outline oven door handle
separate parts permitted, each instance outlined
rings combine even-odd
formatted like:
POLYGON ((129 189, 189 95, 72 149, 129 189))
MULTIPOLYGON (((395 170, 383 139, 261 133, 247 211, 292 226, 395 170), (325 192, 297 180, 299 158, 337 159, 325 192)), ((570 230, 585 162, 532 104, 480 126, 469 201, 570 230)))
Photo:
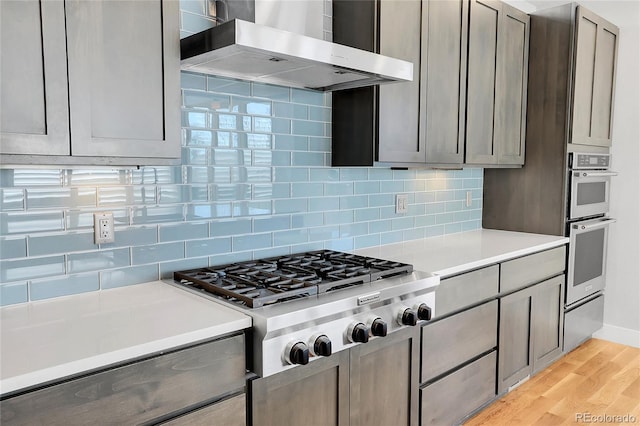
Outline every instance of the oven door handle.
POLYGON ((617 220, 612 218, 608 218, 608 219, 603 220, 596 223, 588 224, 573 224, 573 228, 581 231, 594 230, 592 229, 602 228, 611 224, 617 222, 617 220))
POLYGON ((619 174, 616 172, 611 171, 607 172, 578 172, 579 177, 605 177, 616 176, 619 174))

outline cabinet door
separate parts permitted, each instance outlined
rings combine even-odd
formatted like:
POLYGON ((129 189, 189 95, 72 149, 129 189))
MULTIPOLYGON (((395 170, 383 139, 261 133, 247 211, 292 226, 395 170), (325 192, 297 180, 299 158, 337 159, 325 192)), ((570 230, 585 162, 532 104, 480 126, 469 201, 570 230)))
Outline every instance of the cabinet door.
POLYGON ((502 4, 503 13, 501 19, 502 28, 499 35, 503 40, 499 58, 500 66, 499 82, 496 86, 497 119, 495 148, 498 154, 497 163, 503 165, 520 165, 524 164, 528 68, 529 28, 530 19, 527 14, 507 4, 502 4))
POLYGON ((377 134, 378 148, 377 160, 381 162, 412 163, 425 163, 424 145, 420 143, 418 135, 419 123, 420 89, 421 0, 381 0, 380 4, 379 23, 379 53, 385 55, 412 62, 414 66, 414 80, 410 82, 380 85, 378 91, 378 130, 377 134))
POLYGON ((284 425, 347 425, 349 421, 349 351, 342 351, 329 357, 313 361, 305 366, 301 366, 270 376, 250 382, 251 389, 252 421, 252 426, 267 425, 279 426, 284 425))
POLYGON ((531 374, 533 353, 532 339, 530 332, 532 324, 532 296, 534 287, 530 287, 504 297, 500 298, 500 306, 498 364, 498 393, 506 392, 509 388, 531 374))
POLYGON ((0 76, 0 150, 4 154, 55 155, 68 155, 70 150, 69 137, 69 128, 66 53, 65 49, 64 4, 62 0, 39 1, 35 0, 1 0, 0 5, 0 49, 2 53, 0 76))
POLYGON ((163 158, 179 158, 180 144, 179 128, 180 118, 178 2, 169 0, 136 1, 132 0, 67 0, 66 5, 70 115, 73 156, 163 158))
POLYGON ((430 163, 461 164, 464 159, 464 129, 466 92, 467 40, 469 2, 465 0, 456 0, 448 1, 439 0, 423 2, 422 59, 420 77, 421 83, 421 115, 420 138, 426 149, 426 161, 430 163))
POLYGON ((368 343, 351 348, 350 425, 354 426, 361 425, 418 425, 418 384, 420 344, 419 335, 420 327, 410 327, 379 339, 373 339, 368 343))
POLYGON ((532 301, 533 320, 532 321, 533 329, 532 333, 533 337, 533 372, 536 373, 554 361, 562 355, 563 341, 563 305, 564 297, 565 275, 561 275, 536 285, 532 301))
POLYGON ((604 146, 611 146, 611 133, 616 64, 617 60, 618 28, 612 24, 579 5, 576 12, 576 39, 574 80, 572 110, 571 143, 604 146))
POLYGON ((163 426, 246 426, 246 398, 244 393, 225 400, 217 402, 166 422, 162 423, 163 426))
POLYGON ((493 164, 497 162, 497 154, 495 148, 497 109, 496 95, 498 80, 500 74, 498 60, 501 47, 499 34, 501 13, 501 2, 492 0, 471 0, 470 7, 468 61, 467 111, 466 146, 466 163, 475 164, 493 164))

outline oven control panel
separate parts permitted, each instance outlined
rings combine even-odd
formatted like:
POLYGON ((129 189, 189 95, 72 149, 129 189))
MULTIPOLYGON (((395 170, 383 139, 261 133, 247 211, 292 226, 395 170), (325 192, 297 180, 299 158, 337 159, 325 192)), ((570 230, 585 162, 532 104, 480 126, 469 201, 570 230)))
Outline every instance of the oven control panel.
POLYGON ((570 160, 569 167, 574 170, 591 169, 608 169, 610 166, 610 154, 602 154, 580 153, 572 153, 570 156, 570 160))

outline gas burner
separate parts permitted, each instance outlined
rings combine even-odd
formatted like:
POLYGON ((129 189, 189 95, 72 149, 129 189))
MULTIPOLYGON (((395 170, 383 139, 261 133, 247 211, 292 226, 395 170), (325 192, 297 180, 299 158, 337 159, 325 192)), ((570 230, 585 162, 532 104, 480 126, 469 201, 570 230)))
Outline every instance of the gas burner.
POLYGON ((216 295, 236 304, 251 308, 298 299, 328 292, 356 286, 383 278, 411 273, 413 269, 411 265, 328 250, 320 250, 291 255, 237 263, 174 273, 175 279, 184 285, 193 287, 216 295))

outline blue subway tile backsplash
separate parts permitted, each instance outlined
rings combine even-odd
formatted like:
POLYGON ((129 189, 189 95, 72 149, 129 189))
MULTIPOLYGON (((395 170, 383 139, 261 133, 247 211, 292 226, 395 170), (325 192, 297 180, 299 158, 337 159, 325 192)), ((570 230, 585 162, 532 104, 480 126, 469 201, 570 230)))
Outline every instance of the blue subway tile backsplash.
MULTIPOLYGON (((481 228, 483 170, 475 167, 458 170, 394 170, 387 168, 330 168, 331 130, 331 94, 184 72, 181 76, 182 92, 182 141, 182 165, 135 168, 4 168, 0 170, 0 306, 122 286, 171 277, 172 271, 324 248, 349 250, 481 228), (113 211, 116 222, 114 243, 97 245, 93 243, 93 212, 113 211), (409 206, 407 214, 395 214, 395 194, 408 194, 409 206), (468 190, 473 200, 469 208, 465 201, 468 190)), ((199 12, 206 7, 204 0, 181 0, 181 34, 188 35, 212 23, 199 12)))

